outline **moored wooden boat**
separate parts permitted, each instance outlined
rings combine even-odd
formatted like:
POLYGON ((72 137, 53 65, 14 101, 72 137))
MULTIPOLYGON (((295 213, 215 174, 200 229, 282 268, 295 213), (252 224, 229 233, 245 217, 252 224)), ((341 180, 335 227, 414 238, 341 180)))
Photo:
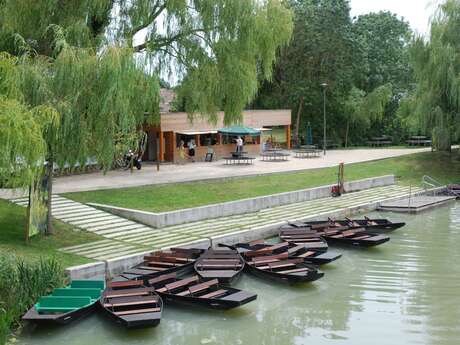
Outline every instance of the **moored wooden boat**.
POLYGON ((154 252, 149 255, 144 256, 144 262, 125 271, 120 276, 122 281, 124 277, 129 280, 143 280, 145 281, 153 277, 174 272, 179 273, 183 273, 192 272, 194 263, 197 259, 204 251, 203 249, 198 249, 173 248, 163 251, 158 251, 154 252))
POLYGON ((363 247, 370 247, 379 245, 389 241, 390 239, 388 236, 369 233, 363 228, 350 229, 334 228, 328 228, 321 230, 315 230, 308 226, 300 227, 298 223, 296 224, 292 224, 290 228, 286 226, 281 229, 279 234, 280 238, 286 241, 300 244, 303 240, 308 240, 311 236, 318 235, 324 238, 329 243, 344 245, 349 245, 363 247))
POLYGON ((282 282, 286 282, 291 284, 309 282, 317 280, 324 276, 324 273, 320 271, 315 267, 305 263, 302 258, 288 259, 288 252, 276 255, 267 255, 256 257, 247 258, 246 265, 246 270, 250 273, 261 278, 282 282))
POLYGON ((82 318, 91 313, 94 309, 96 304, 100 298, 102 293, 105 288, 105 282, 98 280, 73 280, 70 285, 64 288, 57 288, 49 295, 40 297, 37 303, 29 309, 22 319, 26 321, 32 321, 38 323, 48 323, 64 325, 82 318))
POLYGON ((210 248, 196 260, 194 267, 197 274, 204 279, 218 279, 220 283, 226 284, 230 284, 236 280, 241 274, 244 268, 245 262, 237 250, 228 248, 216 249, 210 248))
POLYGON ((107 288, 103 293, 102 297, 99 303, 102 308, 113 320, 129 329, 138 328, 155 327, 160 323, 163 306, 162 298, 156 293, 152 287, 145 287, 142 280, 126 280, 128 281, 109 282, 107 288))
POLYGON ((387 219, 371 219, 365 216, 364 219, 352 219, 346 218, 343 220, 337 220, 329 219, 326 221, 313 221, 303 222, 302 224, 310 227, 315 230, 320 230, 328 228, 341 228, 339 229, 346 228, 350 229, 365 228, 368 232, 377 233, 387 233, 403 227, 406 224, 403 222, 392 222, 387 219))
POLYGON ((308 245, 304 245, 303 243, 297 244, 286 242, 275 244, 267 243, 263 240, 246 243, 238 243, 233 246, 241 253, 247 264, 247 258, 253 257, 261 254, 268 255, 273 255, 286 253, 288 259, 302 258, 305 263, 317 265, 324 265, 339 259, 342 255, 338 253, 327 251, 311 249, 308 245))
POLYGON ((149 279, 148 284, 156 289, 155 290, 163 299, 165 303, 169 303, 203 307, 215 309, 230 309, 241 306, 258 298, 256 294, 221 285, 217 279, 205 280, 196 275, 182 279, 178 278, 175 273, 172 273, 149 279))

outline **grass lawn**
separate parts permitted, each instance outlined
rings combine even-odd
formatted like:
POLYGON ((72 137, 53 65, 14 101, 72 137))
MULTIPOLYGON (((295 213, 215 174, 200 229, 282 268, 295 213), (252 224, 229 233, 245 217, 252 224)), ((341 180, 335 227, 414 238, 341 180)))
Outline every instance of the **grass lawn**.
MULTIPOLYGON (((198 206, 301 189, 334 183, 337 179, 337 168, 333 167, 292 173, 283 173, 260 176, 230 179, 217 181, 184 183, 97 191, 65 194, 71 199, 82 202, 94 202, 155 212, 159 212, 198 206)), ((422 153, 370 162, 347 165, 345 169, 345 177, 347 181, 390 174, 395 174, 401 184, 419 186, 423 175, 429 175, 444 183, 460 181, 460 157, 457 151, 451 155, 441 152, 427 153, 422 153)))
POLYGON ((62 247, 76 245, 100 239, 100 237, 91 233, 76 231, 72 231, 72 227, 61 222, 55 221, 54 226, 55 234, 48 236, 37 235, 31 239, 30 244, 26 245, 23 236, 26 219, 26 215, 25 208, 18 206, 4 200, 0 200, 0 251, 2 252, 14 254, 29 261, 37 260, 41 257, 54 257, 60 261, 63 267, 72 266, 91 262, 91 260, 78 256, 62 253, 57 250, 62 247))

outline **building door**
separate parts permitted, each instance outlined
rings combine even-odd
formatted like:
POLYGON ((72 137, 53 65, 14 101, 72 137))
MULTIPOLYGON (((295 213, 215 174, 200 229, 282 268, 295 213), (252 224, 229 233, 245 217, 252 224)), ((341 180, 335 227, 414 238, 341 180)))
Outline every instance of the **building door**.
POLYGON ((174 155, 176 143, 175 142, 175 133, 171 131, 172 132, 164 132, 165 148, 164 160, 168 162, 173 162, 174 160, 174 155))

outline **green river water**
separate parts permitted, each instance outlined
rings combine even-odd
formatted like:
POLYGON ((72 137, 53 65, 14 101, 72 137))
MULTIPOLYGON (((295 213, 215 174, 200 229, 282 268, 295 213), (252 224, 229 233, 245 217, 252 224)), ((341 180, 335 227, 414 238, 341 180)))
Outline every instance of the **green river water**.
POLYGON ((323 267, 326 276, 315 283, 293 287, 265 281, 245 275, 240 280, 236 287, 258 293, 258 299, 241 308, 224 312, 166 306, 161 323, 156 329, 128 331, 114 324, 101 315, 93 315, 86 319, 62 328, 26 328, 19 339, 19 344, 42 345, 100 345, 134 344, 138 345, 157 344, 163 345, 226 344, 324 344, 339 345, 343 344, 402 345, 413 344, 460 345, 460 202, 450 206, 439 208, 417 215, 404 215, 385 213, 372 215, 408 222, 406 226, 392 233, 390 242, 368 250, 332 248, 343 253, 343 257, 334 263, 323 267))

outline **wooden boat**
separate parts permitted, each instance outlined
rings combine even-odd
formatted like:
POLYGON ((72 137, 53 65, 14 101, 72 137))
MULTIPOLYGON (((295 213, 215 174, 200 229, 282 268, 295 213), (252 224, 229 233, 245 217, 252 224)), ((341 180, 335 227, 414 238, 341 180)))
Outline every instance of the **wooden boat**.
POLYGON ((185 273, 193 271, 193 266, 196 260, 204 251, 204 249, 194 249, 173 248, 163 251, 158 251, 154 252, 149 255, 144 256, 144 262, 134 267, 123 272, 117 280, 123 280, 123 278, 130 280, 142 280, 146 281, 151 278, 160 275, 174 272, 181 273, 185 273))
POLYGON ((160 323, 163 306, 162 300, 152 287, 145 287, 142 280, 126 280, 128 281, 109 282, 107 288, 103 293, 102 297, 99 303, 106 314, 110 316, 113 320, 129 329, 138 328, 155 327, 160 323))
POLYGON ((375 233, 387 233, 403 227, 406 224, 403 222, 398 222, 394 223, 387 219, 371 219, 365 216, 364 219, 352 219, 346 218, 343 220, 335 220, 329 219, 326 221, 311 221, 303 223, 305 225, 310 226, 315 230, 319 230, 327 228, 338 228, 347 227, 350 229, 365 228, 368 232, 375 233))
MULTIPOLYGON (((314 231, 309 232, 311 233, 306 233, 301 236, 290 236, 286 239, 280 236, 281 239, 286 242, 297 245, 303 245, 307 249, 318 252, 321 251, 327 252, 328 248, 328 242, 318 233, 314 231)), ((290 223, 279 228, 281 232, 285 230, 290 230, 294 227, 301 227, 303 223, 290 223)))
POLYGON ((246 263, 246 270, 250 273, 261 278, 294 284, 314 281, 324 276, 324 273, 320 271, 315 267, 305 263, 303 258, 288 259, 288 252, 276 255, 266 255, 255 257, 247 258, 246 263))
POLYGON ((230 309, 241 306, 258 298, 256 294, 221 285, 218 279, 205 280, 196 275, 181 279, 177 278, 176 273, 172 273, 153 278, 148 281, 149 285, 155 288, 155 290, 163 299, 166 303, 170 303, 210 308, 215 309, 230 309))
POLYGON ((70 285, 64 288, 57 288, 49 295, 40 297, 37 303, 31 308, 27 312, 21 319, 38 323, 46 323, 59 324, 63 325, 82 318, 91 313, 94 309, 97 302, 98 302, 105 287, 105 282, 96 280, 73 280, 70 285))
POLYGON ((209 249, 195 261, 194 267, 197 274, 204 279, 218 279, 220 283, 226 284, 230 284, 236 280, 241 274, 244 268, 245 262, 237 250, 229 248, 224 248, 220 249, 209 249))
POLYGON ((349 229, 349 228, 341 229, 343 228, 328 228, 321 230, 315 230, 308 226, 300 227, 299 224, 292 224, 291 228, 283 227, 279 233, 280 238, 286 241, 298 244, 302 243, 304 240, 308 241, 311 236, 318 235, 324 237, 324 239, 330 243, 356 246, 363 247, 370 247, 382 244, 390 240, 389 236, 383 235, 378 235, 367 232, 364 228, 349 229))
POLYGON ((248 258, 261 255, 268 255, 287 254, 288 259, 302 258, 305 263, 320 265, 327 264, 338 259, 342 256, 341 254, 328 251, 326 252, 322 250, 312 250, 309 246, 302 243, 300 244, 296 244, 287 242, 283 242, 278 244, 273 244, 267 243, 263 240, 259 240, 251 242, 234 244, 234 247, 238 250, 245 260, 248 258))

